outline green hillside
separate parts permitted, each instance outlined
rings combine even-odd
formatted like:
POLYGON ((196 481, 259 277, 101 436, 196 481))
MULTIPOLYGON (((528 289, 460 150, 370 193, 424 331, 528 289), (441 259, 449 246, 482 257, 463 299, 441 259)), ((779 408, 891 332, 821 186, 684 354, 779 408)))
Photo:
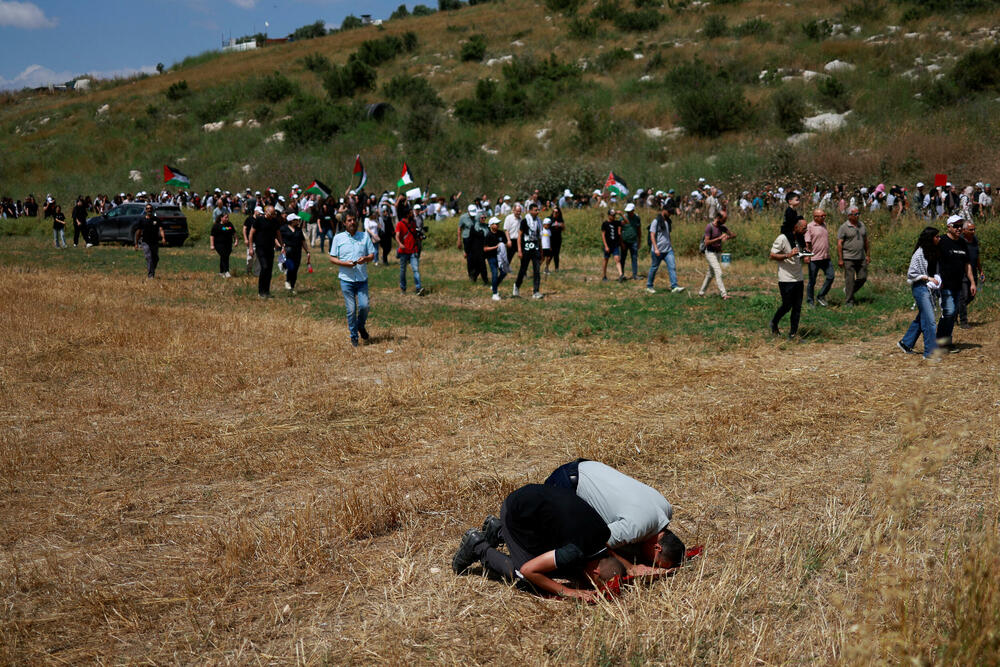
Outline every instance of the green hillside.
POLYGON ((195 189, 279 186, 319 178, 339 189, 347 184, 355 153, 363 153, 375 188, 392 187, 405 158, 420 185, 437 191, 496 192, 594 187, 612 167, 632 184, 686 187, 700 176, 728 186, 773 183, 912 181, 946 172, 953 181, 991 180, 1000 162, 993 147, 1000 136, 1000 52, 994 0, 814 2, 726 1, 713 3, 646 0, 510 0, 487 2, 246 52, 192 56, 158 76, 102 83, 87 93, 16 93, 0 97, 0 188, 6 196, 51 192, 64 200, 76 194, 159 188, 162 164, 171 163, 190 175, 195 189), (807 134, 802 118, 847 112, 844 128, 807 134), (368 118, 367 105, 387 101, 393 109, 379 119, 368 118))

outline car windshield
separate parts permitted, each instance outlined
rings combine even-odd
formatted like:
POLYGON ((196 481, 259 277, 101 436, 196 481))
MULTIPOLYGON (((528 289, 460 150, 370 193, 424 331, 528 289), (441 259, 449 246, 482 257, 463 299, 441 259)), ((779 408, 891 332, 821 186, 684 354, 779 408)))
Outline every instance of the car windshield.
POLYGON ((180 216, 181 214, 179 207, 173 206, 160 206, 156 211, 157 215, 162 216, 180 216))

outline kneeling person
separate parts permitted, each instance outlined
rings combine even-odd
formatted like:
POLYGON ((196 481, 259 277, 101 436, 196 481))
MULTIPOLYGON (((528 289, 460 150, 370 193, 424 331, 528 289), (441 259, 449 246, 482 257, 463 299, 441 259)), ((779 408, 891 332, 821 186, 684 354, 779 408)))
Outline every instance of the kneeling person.
POLYGON ((599 514, 609 529, 608 546, 616 552, 653 567, 632 564, 628 568, 628 575, 658 574, 682 564, 685 552, 684 543, 668 529, 674 509, 660 492, 603 463, 580 459, 558 467, 546 480, 545 485, 569 489, 599 514))
POLYGON ((452 562, 454 571, 459 575, 478 561, 494 576, 508 580, 524 579, 538 590, 564 597, 573 597, 589 601, 597 597, 596 591, 574 588, 555 581, 551 575, 584 581, 586 577, 598 587, 625 573, 625 567, 606 549, 610 532, 607 525, 596 511, 571 491, 551 486, 531 484, 512 492, 502 504, 499 520, 489 516, 483 530, 471 529, 466 532, 452 562), (507 545, 510 556, 496 549, 502 541, 507 545))

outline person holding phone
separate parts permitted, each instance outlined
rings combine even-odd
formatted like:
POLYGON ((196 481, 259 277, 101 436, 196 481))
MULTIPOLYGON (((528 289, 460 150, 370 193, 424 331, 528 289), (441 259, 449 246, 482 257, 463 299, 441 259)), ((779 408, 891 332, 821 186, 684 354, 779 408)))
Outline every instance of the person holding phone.
POLYGON ((351 344, 356 348, 359 344, 358 338, 368 340, 370 336, 366 328, 369 306, 368 278, 366 264, 374 260, 375 250, 370 235, 363 231, 359 231, 356 217, 352 212, 345 215, 345 230, 337 234, 333 239, 330 251, 330 262, 340 268, 339 275, 341 290, 345 300, 346 312, 351 344))
POLYGON ((796 237, 800 236, 807 230, 804 218, 798 217, 793 224, 790 219, 783 226, 782 231, 773 243, 770 252, 770 259, 778 263, 778 282, 781 299, 781 304, 770 321, 770 332, 775 335, 780 335, 778 325, 785 314, 790 312, 790 327, 788 336, 790 340, 796 336, 801 312, 803 293, 803 277, 800 250, 795 241, 796 237))

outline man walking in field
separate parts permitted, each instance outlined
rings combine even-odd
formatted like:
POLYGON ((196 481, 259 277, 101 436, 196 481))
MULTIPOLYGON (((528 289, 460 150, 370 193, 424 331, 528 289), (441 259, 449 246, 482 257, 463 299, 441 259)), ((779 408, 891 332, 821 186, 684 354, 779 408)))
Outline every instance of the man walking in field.
POLYGON ((255 219, 249 235, 249 239, 253 255, 260 264, 260 274, 258 278, 258 296, 263 299, 270 298, 270 285, 272 277, 275 250, 278 242, 278 235, 281 221, 274 206, 268 205, 264 211, 264 216, 255 219))
POLYGON ((144 216, 139 227, 139 232, 136 237, 136 249, 142 249, 145 257, 147 268, 147 278, 154 278, 159 259, 158 252, 160 243, 166 243, 164 230, 154 215, 152 205, 146 204, 144 216))
POLYGON ((366 232, 358 230, 357 219, 353 213, 347 213, 345 220, 346 231, 336 234, 330 252, 330 262, 340 268, 339 275, 341 290, 344 297, 351 344, 355 347, 359 345, 358 338, 368 341, 369 335, 366 326, 369 309, 368 279, 366 265, 375 259, 375 249, 370 236, 366 232))
POLYGON ((805 234, 805 246, 807 251, 813 255, 804 259, 808 262, 809 278, 807 292, 807 304, 812 305, 817 304, 824 307, 828 305, 825 299, 835 280, 835 274, 829 254, 829 232, 825 224, 826 213, 822 208, 818 208, 813 211, 813 220, 808 224, 805 234), (818 295, 814 295, 814 290, 818 275, 821 270, 825 273, 825 281, 818 295))
POLYGON ((841 225, 838 231, 838 265, 844 269, 845 279, 845 307, 852 308, 855 304, 855 294, 865 283, 867 279, 867 267, 870 262, 869 243, 866 227, 859 219, 860 210, 856 205, 848 209, 847 221, 841 225))
POLYGON ((677 280, 675 256, 672 248, 671 237, 672 221, 670 216, 669 199, 662 205, 660 214, 654 218, 649 227, 649 234, 651 253, 651 263, 647 280, 646 291, 651 294, 655 293, 654 282, 657 271, 661 262, 666 262, 672 293, 679 293, 685 290, 679 285, 677 280))

